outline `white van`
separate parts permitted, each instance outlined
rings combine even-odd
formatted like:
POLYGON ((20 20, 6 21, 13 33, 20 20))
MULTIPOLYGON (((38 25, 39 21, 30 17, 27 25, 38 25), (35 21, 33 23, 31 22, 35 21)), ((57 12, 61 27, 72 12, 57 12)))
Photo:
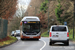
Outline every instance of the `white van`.
POLYGON ((49 36, 49 45, 51 45, 56 42, 62 42, 67 45, 69 45, 69 36, 68 27, 65 25, 52 25, 50 29, 49 36))

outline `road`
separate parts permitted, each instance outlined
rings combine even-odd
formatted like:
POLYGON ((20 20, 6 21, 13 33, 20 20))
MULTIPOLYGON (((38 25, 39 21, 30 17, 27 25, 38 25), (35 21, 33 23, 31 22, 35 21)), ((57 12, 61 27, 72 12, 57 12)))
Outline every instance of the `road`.
POLYGON ((20 40, 20 37, 17 37, 18 39, 19 40, 15 43, 11 45, 7 46, 3 48, 0 48, 0 50, 75 50, 75 44, 71 41, 69 42, 69 46, 66 46, 62 43, 56 43, 51 46, 49 46, 49 38, 47 37, 42 37, 39 41, 35 40, 23 40, 25 41, 20 40))

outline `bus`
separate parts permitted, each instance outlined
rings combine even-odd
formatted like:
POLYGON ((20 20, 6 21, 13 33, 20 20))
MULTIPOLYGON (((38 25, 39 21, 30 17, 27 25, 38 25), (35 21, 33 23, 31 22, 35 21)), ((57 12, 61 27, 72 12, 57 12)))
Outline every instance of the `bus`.
POLYGON ((40 19, 36 16, 25 16, 21 21, 20 23, 21 27, 21 32, 20 30, 21 33, 20 34, 21 40, 28 39, 35 39, 39 40, 41 36, 40 25, 40 19))

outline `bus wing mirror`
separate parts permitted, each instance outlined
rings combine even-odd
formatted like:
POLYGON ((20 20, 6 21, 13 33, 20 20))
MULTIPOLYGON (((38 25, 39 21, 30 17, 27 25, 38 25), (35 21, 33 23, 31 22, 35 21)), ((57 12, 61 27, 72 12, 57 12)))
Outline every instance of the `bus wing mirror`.
POLYGON ((20 24, 22 27, 22 22, 20 24))

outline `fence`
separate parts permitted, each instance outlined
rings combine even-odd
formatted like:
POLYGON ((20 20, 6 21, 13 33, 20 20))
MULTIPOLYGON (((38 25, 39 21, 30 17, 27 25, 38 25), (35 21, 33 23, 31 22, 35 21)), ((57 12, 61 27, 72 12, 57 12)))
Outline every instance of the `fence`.
POLYGON ((0 39, 5 38, 7 35, 7 28, 8 20, 2 19, 0 19, 0 39))

